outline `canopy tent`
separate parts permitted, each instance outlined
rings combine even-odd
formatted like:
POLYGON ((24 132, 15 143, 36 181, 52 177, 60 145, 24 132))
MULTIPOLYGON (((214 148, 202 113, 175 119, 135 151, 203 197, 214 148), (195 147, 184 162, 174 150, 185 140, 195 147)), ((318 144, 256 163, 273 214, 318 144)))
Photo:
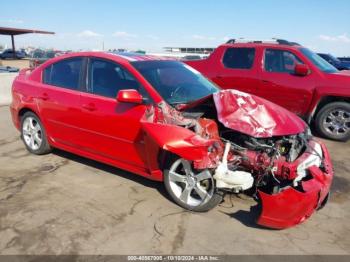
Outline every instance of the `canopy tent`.
POLYGON ((54 34, 54 32, 45 31, 29 29, 10 28, 4 27, 0 27, 0 35, 9 35, 11 36, 13 55, 16 59, 15 46, 14 36, 16 35, 27 34, 31 33, 40 34, 54 34))

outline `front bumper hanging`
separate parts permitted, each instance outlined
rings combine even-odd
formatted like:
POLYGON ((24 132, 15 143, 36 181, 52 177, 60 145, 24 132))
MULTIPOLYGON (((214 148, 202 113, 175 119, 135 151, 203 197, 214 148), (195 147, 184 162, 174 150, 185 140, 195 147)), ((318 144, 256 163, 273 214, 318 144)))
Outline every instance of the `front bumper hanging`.
POLYGON ((293 226, 302 222, 312 215, 314 211, 322 207, 328 199, 330 188, 333 178, 333 169, 328 150, 322 142, 318 141, 321 146, 323 153, 323 164, 322 168, 318 167, 314 165, 307 168, 310 175, 311 179, 305 181, 301 181, 301 186, 297 188, 289 187, 276 194, 268 194, 258 190, 258 196, 261 206, 261 213, 257 220, 258 224, 269 228, 282 229, 293 226))

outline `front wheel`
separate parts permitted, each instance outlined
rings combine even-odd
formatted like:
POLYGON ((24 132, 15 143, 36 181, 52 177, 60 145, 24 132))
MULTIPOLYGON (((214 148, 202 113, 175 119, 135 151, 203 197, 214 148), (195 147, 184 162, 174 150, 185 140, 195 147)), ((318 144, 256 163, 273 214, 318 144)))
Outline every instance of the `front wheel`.
POLYGON ((185 209, 198 212, 205 212, 217 206, 222 200, 222 194, 216 190, 215 182, 211 173, 208 169, 196 171, 192 168, 191 162, 181 158, 169 160, 169 168, 164 169, 164 182, 166 189, 173 201, 185 209))
POLYGON ((345 102, 336 102, 325 105, 319 112, 316 117, 316 128, 319 133, 323 136, 334 140, 343 141, 347 141, 350 137, 350 104, 345 102))

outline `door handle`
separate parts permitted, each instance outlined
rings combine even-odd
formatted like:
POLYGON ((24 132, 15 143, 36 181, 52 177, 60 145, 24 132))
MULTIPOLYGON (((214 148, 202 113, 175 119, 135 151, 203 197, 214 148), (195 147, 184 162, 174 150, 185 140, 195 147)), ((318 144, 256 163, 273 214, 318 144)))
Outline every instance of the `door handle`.
POLYGON ((263 83, 271 83, 271 81, 267 80, 262 80, 263 83))
POLYGON ((43 93, 42 95, 38 97, 40 99, 45 101, 49 99, 49 97, 47 93, 43 93))
POLYGON ((89 111, 95 111, 97 109, 95 105, 92 103, 87 103, 89 104, 84 104, 81 106, 85 109, 89 111))

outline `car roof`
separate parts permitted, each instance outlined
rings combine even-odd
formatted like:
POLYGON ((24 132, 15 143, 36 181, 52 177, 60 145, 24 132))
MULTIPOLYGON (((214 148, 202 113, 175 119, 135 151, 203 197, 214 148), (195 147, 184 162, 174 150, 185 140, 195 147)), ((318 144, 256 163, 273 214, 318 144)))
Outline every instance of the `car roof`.
POLYGON ((127 52, 116 52, 96 51, 86 51, 82 52, 73 52, 54 58, 55 61, 59 61, 63 59, 82 56, 94 57, 110 59, 118 61, 127 62, 148 61, 174 60, 176 60, 170 57, 155 56, 153 55, 147 55, 139 53, 127 52))
POLYGON ((225 47, 243 47, 254 48, 258 47, 271 48, 278 48, 280 47, 288 49, 292 49, 296 50, 302 47, 303 46, 297 45, 292 45, 273 43, 257 43, 250 42, 246 43, 226 43, 220 46, 225 47))
POLYGON ((123 59, 125 59, 131 62, 142 61, 150 61, 169 60, 175 60, 169 57, 158 56, 152 55, 148 55, 139 53, 127 52, 106 52, 109 54, 115 55, 123 59))

